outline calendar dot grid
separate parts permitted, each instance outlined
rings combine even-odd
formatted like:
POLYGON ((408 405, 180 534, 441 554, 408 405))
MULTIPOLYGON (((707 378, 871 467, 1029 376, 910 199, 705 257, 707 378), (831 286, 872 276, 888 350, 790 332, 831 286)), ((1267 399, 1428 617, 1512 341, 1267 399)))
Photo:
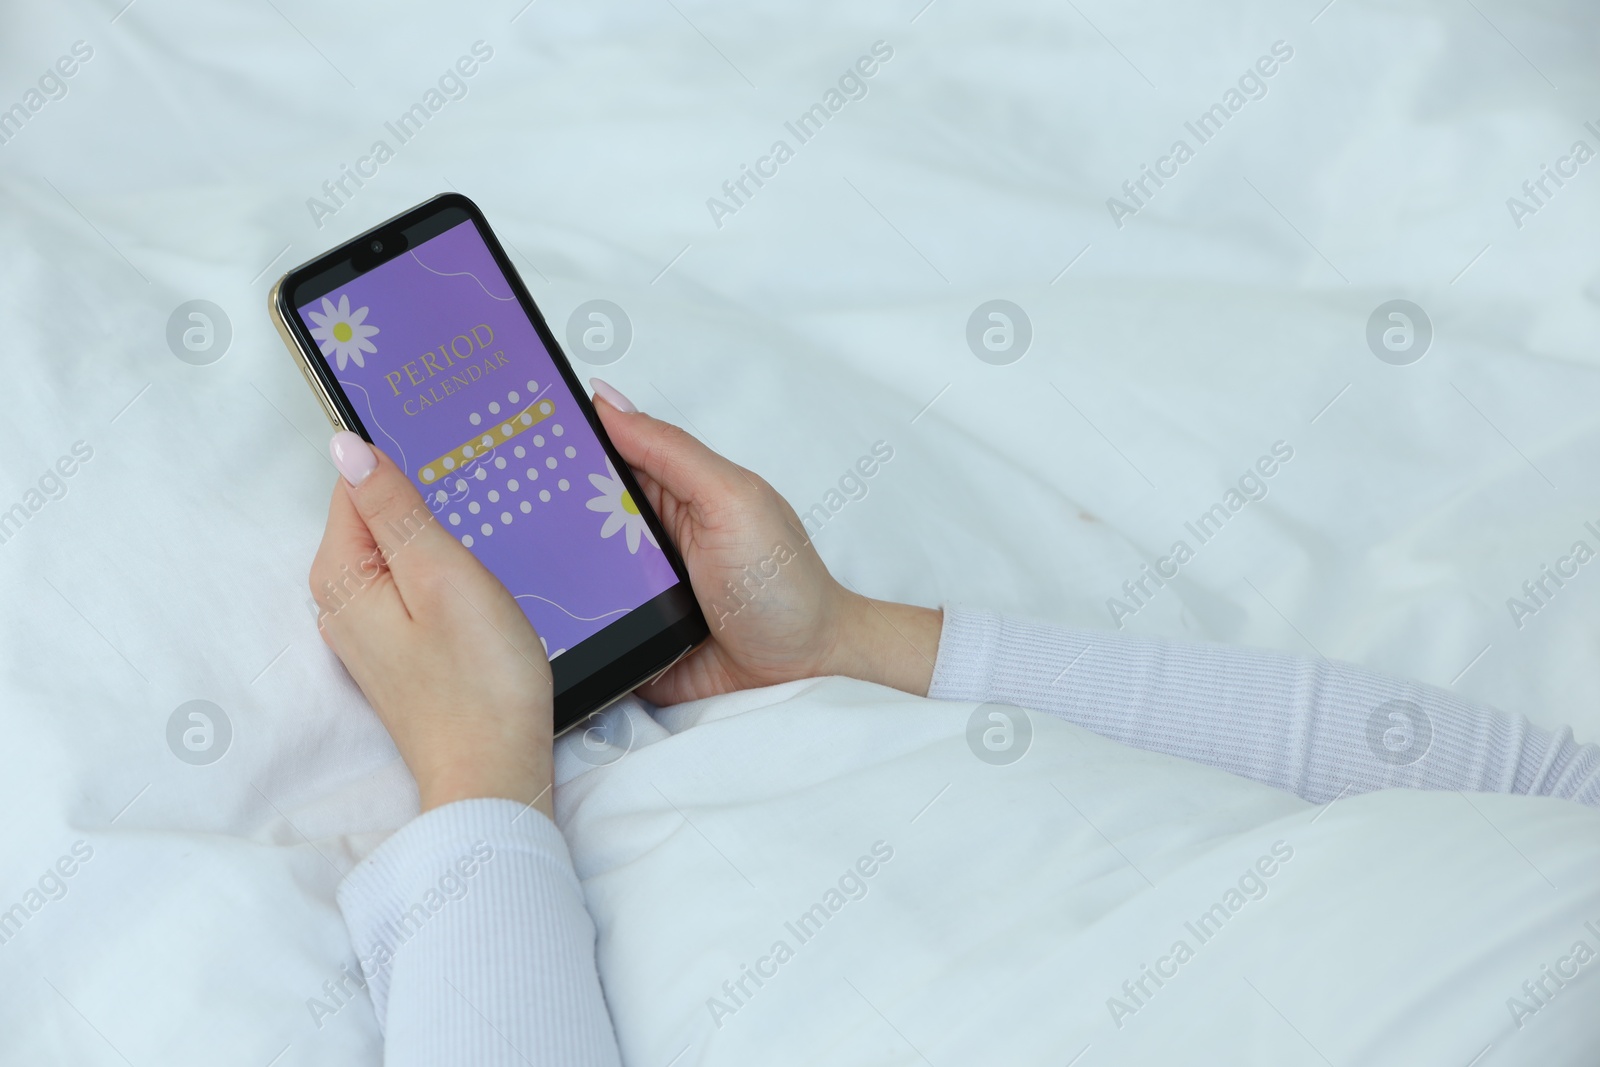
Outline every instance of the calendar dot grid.
MULTIPOLYGON (((536 512, 538 504, 547 504, 554 498, 550 488, 534 487, 544 473, 560 471, 563 463, 579 459, 578 449, 570 444, 558 448, 554 439, 563 438, 566 429, 560 422, 551 422, 545 433, 519 434, 508 455, 500 454, 494 426, 458 450, 469 462, 457 466, 449 455, 436 463, 451 472, 452 479, 431 495, 436 509, 466 547, 471 548, 479 538, 490 538, 497 532, 536 512)), ((498 417, 508 404, 515 414, 524 395, 516 389, 505 394, 505 404, 496 399, 465 417, 470 427, 483 427, 486 416, 498 417)), ((569 492, 573 482, 561 476, 555 482, 556 492, 569 492)), ((503 438, 514 434, 513 419, 497 427, 503 438)), ((538 406, 551 418, 555 418, 553 402, 546 401, 538 406)), ((527 393, 537 398, 538 382, 530 380, 526 384, 527 393)), ((533 421, 526 413, 519 417, 533 421)))

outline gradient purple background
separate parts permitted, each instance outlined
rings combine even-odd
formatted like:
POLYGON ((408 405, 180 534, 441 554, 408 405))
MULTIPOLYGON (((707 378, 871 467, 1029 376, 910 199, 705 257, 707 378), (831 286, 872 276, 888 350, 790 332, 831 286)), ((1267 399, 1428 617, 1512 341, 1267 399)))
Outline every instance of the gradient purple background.
MULTIPOLYGON (((380 330, 371 339, 377 353, 363 353, 364 368, 350 362, 340 372, 332 355, 324 357, 374 440, 405 471, 448 530, 459 539, 471 534, 470 550, 507 586, 553 654, 570 648, 676 584, 677 578, 664 554, 641 535, 637 554, 629 554, 626 529, 600 537, 608 513, 588 510, 586 502, 603 494, 588 479, 594 473, 608 478, 607 457, 472 222, 460 224, 326 295, 335 304, 348 295, 351 309, 369 308, 364 323, 380 330), (398 397, 386 376, 480 324, 489 324, 494 336, 486 354, 503 352, 508 363, 413 416, 401 406, 440 380, 438 374, 416 387, 402 374, 398 397), (434 484, 423 484, 419 469, 517 413, 538 396, 555 401, 554 415, 434 484)), ((308 312, 324 310, 321 297, 299 309, 308 331, 315 325, 308 312)), ((469 362, 483 365, 485 352, 476 350, 469 362)))

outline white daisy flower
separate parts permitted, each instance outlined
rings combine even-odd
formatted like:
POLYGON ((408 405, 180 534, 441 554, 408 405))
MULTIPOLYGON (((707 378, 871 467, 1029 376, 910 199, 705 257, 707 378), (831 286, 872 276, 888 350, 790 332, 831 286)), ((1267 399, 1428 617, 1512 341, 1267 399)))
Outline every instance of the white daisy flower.
POLYGON ((601 538, 609 538, 620 529, 625 531, 630 554, 636 554, 639 548, 641 533, 654 547, 660 547, 640 512, 638 506, 629 493, 608 458, 606 462, 608 475, 589 474, 590 483, 603 495, 587 500, 586 507, 590 510, 608 514, 600 531, 601 538))
POLYGON ((322 313, 310 312, 310 317, 316 325, 310 332, 317 341, 324 356, 335 355, 338 371, 343 371, 349 361, 360 367, 364 367, 363 352, 376 353, 376 346, 368 339, 379 332, 378 328, 363 324, 369 309, 364 306, 351 313, 348 295, 341 295, 337 308, 326 296, 322 301, 322 313))

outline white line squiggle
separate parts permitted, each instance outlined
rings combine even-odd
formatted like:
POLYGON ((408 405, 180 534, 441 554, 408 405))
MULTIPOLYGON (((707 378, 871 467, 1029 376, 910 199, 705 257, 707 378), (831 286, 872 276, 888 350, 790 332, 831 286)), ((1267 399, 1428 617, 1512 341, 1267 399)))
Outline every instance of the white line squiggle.
POLYGON ((518 594, 513 598, 518 599, 528 598, 538 600, 551 605, 566 614, 571 618, 578 621, 596 621, 617 615, 626 615, 629 609, 619 609, 601 614, 593 617, 585 617, 576 615, 555 601, 532 594, 518 594))
POLYGON ((339 383, 349 389, 354 388, 360 390, 368 405, 370 423, 378 428, 394 445, 400 456, 402 470, 408 470, 408 464, 404 450, 399 441, 390 434, 377 419, 368 391, 358 383, 346 381, 340 378, 339 383))
POLYGON ((449 273, 437 271, 423 263, 416 255, 414 250, 409 253, 417 264, 430 272, 442 277, 466 276, 472 278, 489 297, 498 301, 513 302, 514 298, 510 296, 501 297, 490 292, 484 284, 475 274, 466 271, 449 273))

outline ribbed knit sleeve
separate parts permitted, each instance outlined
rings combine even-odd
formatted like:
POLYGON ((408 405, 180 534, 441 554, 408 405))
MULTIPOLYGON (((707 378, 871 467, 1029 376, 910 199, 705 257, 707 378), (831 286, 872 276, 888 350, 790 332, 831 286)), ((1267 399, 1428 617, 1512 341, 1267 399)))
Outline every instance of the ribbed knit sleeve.
POLYGON ((1313 803, 1380 788, 1401 787, 1546 795, 1600 805, 1600 747, 1576 744, 1568 727, 1554 733, 1534 727, 1525 718, 1468 702, 1438 688, 1384 676, 1352 665, 1227 646, 1179 644, 1099 632, 1083 632, 947 605, 930 695, 934 699, 1004 703, 1054 715, 1124 744, 1194 760, 1287 790, 1313 803))
POLYGON ((337 893, 361 970, 348 973, 348 984, 366 983, 384 1032, 386 1067, 501 1067, 583 1067, 621 1063, 595 964, 595 931, 564 839, 554 824, 540 812, 508 800, 478 799, 456 802, 428 812, 401 829, 349 874, 337 893))

